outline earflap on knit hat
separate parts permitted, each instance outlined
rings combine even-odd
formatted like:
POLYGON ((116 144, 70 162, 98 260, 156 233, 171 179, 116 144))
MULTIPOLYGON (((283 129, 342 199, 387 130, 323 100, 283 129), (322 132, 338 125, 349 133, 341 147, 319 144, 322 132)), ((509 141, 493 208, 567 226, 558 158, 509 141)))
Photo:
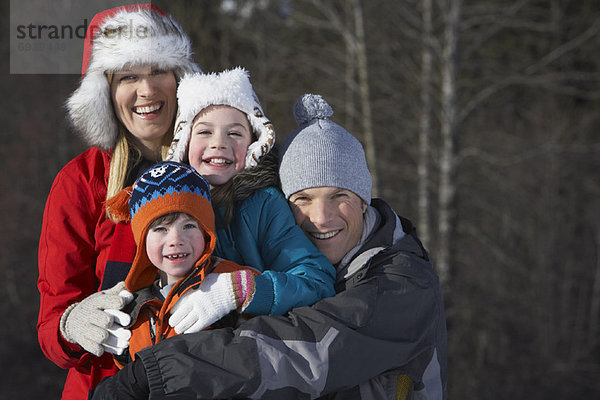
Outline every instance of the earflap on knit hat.
POLYGON ((281 185, 286 198, 299 191, 315 187, 336 187, 349 190, 356 194, 369 205, 371 201, 372 178, 367 165, 364 149, 358 140, 341 126, 330 120, 334 110, 320 95, 306 94, 299 98, 294 107, 294 116, 300 128, 290 135, 280 149, 280 163, 279 170, 281 185))
POLYGON ((163 69, 173 70, 178 79, 186 73, 199 72, 200 68, 192 59, 191 42, 179 24, 157 7, 150 4, 136 4, 113 8, 99 13, 93 18, 87 30, 84 45, 84 56, 82 64, 82 78, 79 86, 66 102, 69 119, 74 128, 89 145, 101 147, 106 150, 114 148, 118 135, 119 124, 113 109, 110 93, 110 88, 106 73, 120 70, 126 67, 137 65, 151 65, 163 69))
POLYGON ((240 67, 218 73, 185 75, 179 85, 177 94, 178 100, 178 116, 175 126, 174 139, 166 159, 183 162, 187 153, 194 118, 204 109, 213 105, 225 105, 233 107, 245 113, 253 130, 257 136, 257 140, 249 145, 244 166, 250 168, 255 167, 261 158, 269 152, 275 143, 275 134, 272 124, 265 115, 250 82, 248 72, 240 67))
POLYGON ((149 285, 154 281, 156 274, 156 268, 150 264, 146 251, 146 236, 149 227, 155 219, 170 213, 179 212, 188 214, 196 219, 207 237, 203 254, 197 262, 202 263, 213 253, 216 243, 214 215, 210 201, 210 188, 208 182, 189 165, 175 162, 163 162, 157 164, 146 171, 140 176, 132 188, 129 204, 131 219, 131 226, 137 247, 137 251, 130 271, 126 279, 126 285, 129 290, 136 290, 149 285))
POLYGON ((132 189, 132 185, 123 189, 116 195, 106 200, 105 205, 106 210, 109 215, 116 221, 123 222, 127 222, 131 220, 131 217, 129 207, 129 202, 131 197, 132 189))

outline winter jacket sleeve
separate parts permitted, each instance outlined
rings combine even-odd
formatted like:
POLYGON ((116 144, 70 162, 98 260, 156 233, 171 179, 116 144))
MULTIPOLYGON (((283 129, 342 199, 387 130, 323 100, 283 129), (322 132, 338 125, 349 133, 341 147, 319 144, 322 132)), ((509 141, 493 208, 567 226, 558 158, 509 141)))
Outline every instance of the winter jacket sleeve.
POLYGON ((97 150, 87 152, 67 164, 57 175, 50 191, 44 213, 38 254, 39 266, 38 288, 40 292, 40 309, 38 323, 38 337, 42 350, 47 357, 62 368, 82 367, 88 358, 79 346, 66 342, 59 333, 59 321, 62 314, 69 305, 82 299, 97 291, 101 277, 101 271, 97 271, 96 264, 102 262, 98 258, 108 243, 106 239, 111 235, 114 224, 105 222, 103 202, 106 192, 104 180, 105 165, 108 157, 97 150))
POLYGON ((285 316, 270 317, 260 316, 245 322, 236 330, 205 331, 171 338, 137 354, 143 363, 149 383, 152 399, 249 397, 254 398, 311 398, 348 389, 390 370, 397 369, 410 376, 413 382, 421 382, 426 366, 431 362, 436 350, 436 332, 444 321, 438 281, 429 263, 408 253, 390 255, 382 252, 373 259, 367 273, 360 271, 345 290, 334 297, 326 298, 311 306, 294 309, 285 316))
POLYGON ((246 200, 240 210, 244 227, 234 232, 234 242, 244 243, 243 253, 243 261, 231 258, 229 254, 221 255, 239 263, 253 267, 262 271, 260 276, 255 277, 256 290, 253 299, 243 312, 254 315, 281 315, 295 307, 310 305, 319 300, 334 294, 335 270, 328 260, 310 241, 295 223, 294 218, 283 195, 276 188, 269 188, 260 191, 246 200))

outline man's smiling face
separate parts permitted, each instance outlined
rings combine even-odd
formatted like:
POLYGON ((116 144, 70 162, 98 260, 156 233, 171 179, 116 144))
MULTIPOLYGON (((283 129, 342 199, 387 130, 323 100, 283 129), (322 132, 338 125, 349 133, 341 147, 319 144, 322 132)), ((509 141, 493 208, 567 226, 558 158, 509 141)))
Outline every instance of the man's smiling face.
POLYGON ((357 245, 361 237, 363 229, 363 215, 367 205, 352 191, 335 187, 315 187, 296 192, 290 196, 289 200, 296 222, 315 245, 329 260, 333 265, 338 264, 341 260, 351 249, 357 245))

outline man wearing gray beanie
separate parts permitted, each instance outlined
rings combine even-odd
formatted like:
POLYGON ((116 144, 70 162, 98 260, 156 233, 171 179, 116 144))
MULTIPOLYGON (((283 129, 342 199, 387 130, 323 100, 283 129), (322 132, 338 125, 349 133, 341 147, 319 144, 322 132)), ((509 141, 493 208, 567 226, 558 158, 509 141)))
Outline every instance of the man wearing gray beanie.
MULTIPOLYGON (((334 265, 338 265, 351 249, 357 246, 364 226, 368 229, 376 223, 377 213, 372 209, 367 207, 371 202, 371 193, 372 179, 367 164, 364 151, 359 141, 342 127, 329 119, 333 112, 330 106, 320 95, 304 95, 297 102, 294 109, 295 118, 300 127, 289 137, 280 150, 280 175, 281 187, 295 214, 297 223, 323 254, 327 256, 334 265), (322 212, 321 207, 330 213, 339 210, 340 217, 336 222, 331 218, 327 221, 312 221, 314 218, 306 218, 305 212, 322 212), (318 194, 326 200, 316 205, 313 199, 318 194), (348 212, 347 209, 357 211, 356 213, 348 212)), ((338 281, 345 276, 338 266, 338 281)), ((399 234, 405 235, 400 229, 399 234)))
POLYGON ((290 136, 280 150, 280 176, 282 189, 292 208, 296 222, 315 245, 337 268, 336 295, 319 301, 312 306, 294 309, 284 316, 259 316, 242 323, 236 330, 220 329, 176 336, 137 353, 137 358, 111 380, 111 389, 117 399, 119 394, 133 398, 148 398, 135 393, 150 391, 150 398, 164 398, 187 394, 190 398, 319 399, 446 399, 446 325, 439 280, 411 222, 395 213, 382 199, 371 199, 371 178, 361 143, 343 128, 329 119, 334 112, 321 96, 305 95, 297 101, 294 112, 300 128, 290 136), (191 372, 186 375, 180 373, 183 365, 191 372))

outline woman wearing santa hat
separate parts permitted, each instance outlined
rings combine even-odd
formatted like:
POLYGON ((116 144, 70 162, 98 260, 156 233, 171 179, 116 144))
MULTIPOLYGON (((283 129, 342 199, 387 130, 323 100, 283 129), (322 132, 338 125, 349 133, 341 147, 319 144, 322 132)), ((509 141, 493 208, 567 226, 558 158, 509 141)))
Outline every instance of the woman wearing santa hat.
POLYGON ((172 18, 150 3, 115 8, 98 13, 89 25, 85 40, 81 82, 67 102, 68 116, 74 128, 92 147, 68 163, 58 174, 51 189, 45 208, 39 248, 39 276, 38 283, 41 299, 38 327, 39 342, 46 356, 59 366, 70 370, 63 391, 62 399, 85 399, 102 378, 117 372, 110 352, 118 351, 118 339, 126 340, 128 332, 116 328, 121 315, 117 313, 112 317, 103 310, 120 309, 127 300, 127 292, 119 296, 120 286, 105 292, 117 282, 118 268, 106 269, 111 242, 115 234, 115 223, 105 209, 105 201, 133 183, 139 173, 165 156, 171 141, 177 105, 176 92, 179 79, 186 73, 201 71, 193 61, 189 38, 172 18))

